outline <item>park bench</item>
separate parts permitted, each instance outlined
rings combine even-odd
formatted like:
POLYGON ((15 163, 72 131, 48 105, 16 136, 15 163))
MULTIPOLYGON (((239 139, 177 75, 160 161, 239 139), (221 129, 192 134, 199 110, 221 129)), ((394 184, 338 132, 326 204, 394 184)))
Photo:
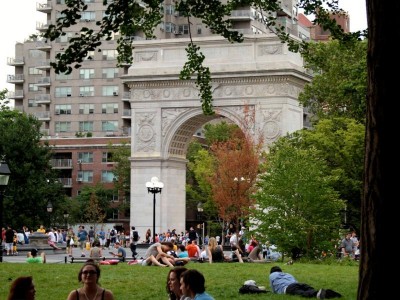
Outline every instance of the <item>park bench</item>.
MULTIPOLYGON (((98 262, 102 261, 111 260, 116 260, 119 258, 115 257, 102 257, 98 258, 82 257, 70 257, 69 263, 85 263, 87 260, 92 259, 98 262)), ((125 257, 122 262, 127 262, 135 260, 134 258, 130 257, 125 257)), ((66 255, 65 259, 65 263, 69 262, 68 261, 68 257, 66 255)))

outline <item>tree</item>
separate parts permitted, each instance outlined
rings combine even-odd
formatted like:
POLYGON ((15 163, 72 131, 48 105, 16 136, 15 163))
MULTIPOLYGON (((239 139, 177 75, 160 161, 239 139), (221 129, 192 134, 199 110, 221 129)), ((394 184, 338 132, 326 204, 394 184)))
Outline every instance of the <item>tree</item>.
POLYGON ((340 198, 346 202, 346 210, 343 212, 344 216, 342 221, 344 227, 351 228, 359 232, 361 220, 361 202, 362 192, 363 170, 364 162, 365 126, 353 119, 341 117, 333 117, 329 119, 321 119, 315 125, 312 130, 301 130, 292 134, 287 137, 293 146, 302 149, 308 149, 312 148, 318 151, 317 153, 320 159, 325 160, 329 174, 337 178, 332 187, 339 193, 340 198))
POLYGON ((314 75, 313 80, 305 86, 303 91, 299 94, 299 102, 313 114, 320 118, 331 116, 343 116, 355 119, 361 123, 365 123, 366 115, 367 68, 366 64, 367 44, 366 40, 343 44, 336 40, 325 43, 310 43, 308 47, 308 51, 303 53, 306 67, 312 70, 314 75))
POLYGON ((96 230, 97 224, 102 224, 106 219, 106 214, 102 208, 100 206, 98 197, 94 191, 90 195, 89 205, 86 211, 85 217, 87 222, 93 224, 94 229, 96 230))
POLYGON ((41 135, 40 131, 41 123, 34 116, 25 114, 15 110, 11 110, 7 105, 7 102, 1 103, 5 96, 4 90, 0 95, 0 157, 4 157, 11 171, 11 178, 4 199, 4 220, 6 224, 10 224, 15 228, 22 228, 24 225, 30 228, 38 228, 39 224, 48 224, 49 216, 46 209, 49 200, 53 206, 53 211, 52 215, 55 220, 62 219, 63 210, 61 208, 65 201, 65 194, 62 186, 57 180, 57 175, 50 163, 52 157, 52 153, 51 149, 47 143, 41 141, 41 135))
POLYGON ((112 160, 115 164, 113 170, 115 181, 115 187, 124 197, 128 195, 129 199, 130 189, 130 181, 131 163, 129 159, 131 154, 130 144, 125 143, 120 144, 122 145, 114 145, 110 144, 110 152, 112 156, 112 160))
POLYGON ((294 249, 299 249, 304 256, 314 258, 317 253, 333 251, 335 245, 329 242, 338 240, 341 219, 340 212, 344 207, 344 201, 340 200, 338 193, 334 191, 333 184, 337 178, 331 175, 327 165, 320 157, 320 153, 314 148, 302 149, 296 147, 286 138, 282 138, 274 144, 266 158, 265 166, 266 172, 260 175, 257 186, 258 190, 255 195, 256 202, 253 210, 252 219, 257 225, 255 230, 257 238, 270 241, 277 245, 283 253, 289 253, 294 249))

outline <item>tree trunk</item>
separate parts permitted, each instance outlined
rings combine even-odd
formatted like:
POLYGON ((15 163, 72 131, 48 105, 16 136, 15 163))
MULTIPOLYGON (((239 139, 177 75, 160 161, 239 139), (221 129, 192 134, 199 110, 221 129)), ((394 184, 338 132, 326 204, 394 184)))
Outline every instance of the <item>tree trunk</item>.
POLYGON ((367 123, 366 130, 366 148, 363 197, 361 207, 362 218, 361 223, 360 241, 361 257, 359 273, 358 300, 373 299, 380 299, 384 294, 393 295, 396 289, 395 277, 388 276, 388 265, 393 268, 398 264, 392 264, 397 258, 395 247, 389 238, 398 237, 398 231, 391 236, 392 231, 397 230, 388 223, 394 219, 389 217, 389 213, 398 197, 397 183, 395 182, 398 163, 398 150, 393 144, 396 137, 388 134, 398 128, 398 113, 394 106, 398 99, 398 76, 392 75, 390 71, 399 72, 399 60, 395 51, 394 42, 399 40, 398 20, 396 15, 400 8, 400 1, 366 0, 369 35, 368 55, 367 59, 368 67, 367 123))

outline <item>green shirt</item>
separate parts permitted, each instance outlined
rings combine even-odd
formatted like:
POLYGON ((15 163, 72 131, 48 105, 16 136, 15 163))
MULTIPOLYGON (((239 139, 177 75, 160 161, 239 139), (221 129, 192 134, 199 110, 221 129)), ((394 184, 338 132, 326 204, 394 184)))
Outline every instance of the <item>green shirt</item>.
POLYGON ((42 257, 28 257, 26 261, 28 262, 26 263, 43 263, 42 257))

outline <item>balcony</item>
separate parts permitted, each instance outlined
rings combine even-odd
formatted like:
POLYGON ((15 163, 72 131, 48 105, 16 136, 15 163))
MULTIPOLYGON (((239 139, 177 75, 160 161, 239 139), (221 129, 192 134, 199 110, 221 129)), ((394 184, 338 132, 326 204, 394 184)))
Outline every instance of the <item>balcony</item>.
POLYGON ((51 24, 50 22, 48 23, 37 22, 36 25, 36 30, 40 31, 41 32, 45 32, 51 24))
POLYGON ((124 101, 129 101, 131 97, 131 92, 123 92, 122 99, 124 101))
POLYGON ((23 90, 18 90, 16 91, 11 91, 7 93, 7 98, 10 99, 22 99, 24 98, 24 94, 23 90))
POLYGON ((35 95, 35 100, 36 104, 50 104, 51 102, 51 95, 49 94, 39 94, 35 95))
POLYGON ((24 81, 24 74, 17 74, 13 75, 7 75, 7 83, 17 84, 19 83, 23 83, 24 81))
POLYGON ((8 58, 7 59, 7 65, 12 66, 23 66, 25 64, 24 57, 20 57, 14 58, 10 57, 8 58))
POLYGON ((40 79, 39 77, 36 83, 36 87, 37 86, 43 87, 50 86, 51 82, 51 81, 50 77, 41 77, 40 79))
POLYGON ((36 118, 41 121, 50 121, 51 117, 50 119, 50 112, 48 111, 45 111, 41 112, 36 112, 35 115, 36 118))
POLYGON ((36 3, 36 10, 40 12, 46 13, 50 13, 52 10, 52 5, 51 1, 47 1, 47 3, 36 3))
POLYGON ((131 127, 127 127, 126 126, 122 127, 122 135, 125 136, 130 136, 131 134, 131 127))
POLYGON ((42 60, 44 61, 39 61, 36 67, 36 69, 43 70, 47 70, 51 68, 50 64, 50 60, 42 60))
POLYGON ((72 169, 72 159, 52 159, 51 162, 53 168, 58 169, 72 169))
POLYGON ((50 51, 52 48, 51 44, 48 43, 44 40, 38 40, 37 42, 36 40, 35 46, 36 44, 36 49, 39 50, 46 51, 50 51))
POLYGON ((122 118, 127 119, 131 119, 131 109, 124 109, 123 112, 122 118))
POLYGON ((235 10, 233 11, 232 11, 230 16, 228 16, 229 20, 236 21, 248 21, 255 20, 255 18, 253 12, 250 10, 235 10))
POLYGON ((58 181, 62 184, 64 188, 71 188, 72 186, 72 178, 58 178, 58 181))
POLYGON ((40 133, 44 136, 46 137, 50 136, 50 129, 40 129, 40 133))

